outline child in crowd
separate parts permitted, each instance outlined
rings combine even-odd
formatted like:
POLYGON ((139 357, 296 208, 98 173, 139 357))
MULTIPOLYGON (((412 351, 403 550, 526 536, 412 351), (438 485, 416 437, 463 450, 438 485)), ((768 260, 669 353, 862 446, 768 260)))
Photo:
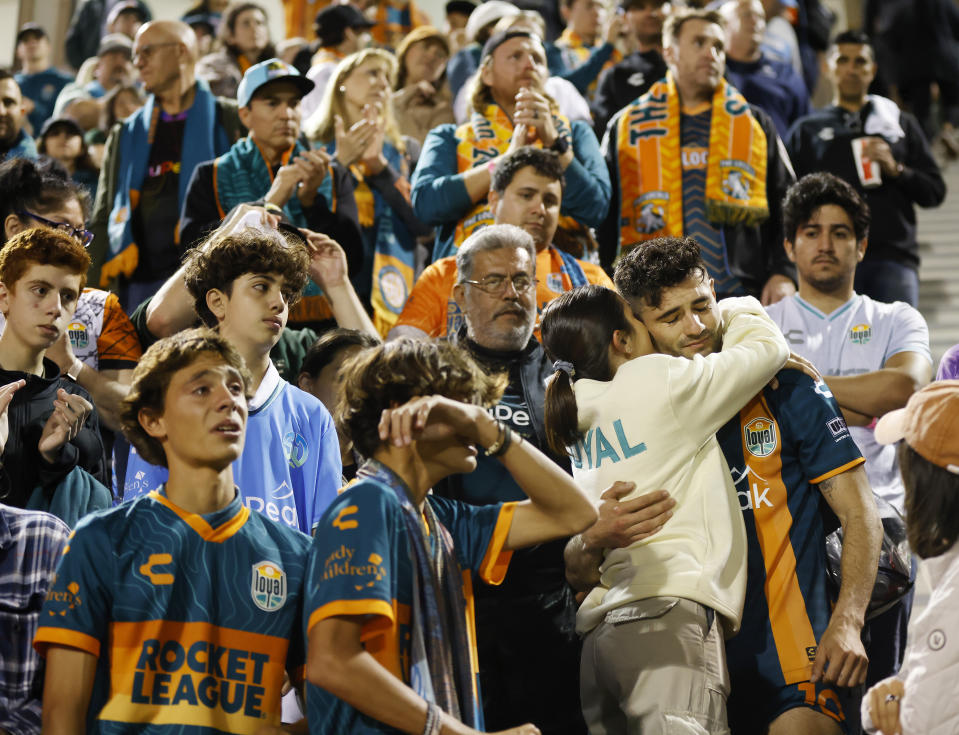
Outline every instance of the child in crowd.
MULTIPOLYGON (((185 282, 203 324, 216 330, 240 353, 253 378, 254 394, 250 402, 250 441, 234 467, 246 506, 309 534, 341 485, 340 445, 330 415, 319 401, 283 380, 269 356, 286 326, 287 318, 306 281, 309 257, 303 242, 289 239, 275 230, 248 227, 220 235, 193 252, 186 265, 185 282)), ((136 497, 156 489, 165 479, 164 468, 149 464, 149 458, 130 453, 124 498, 136 497)))
POLYGON ((286 670, 294 683, 301 678, 304 646, 299 634, 307 536, 245 507, 231 468, 243 449, 252 381, 241 356, 223 337, 208 330, 189 330, 154 344, 137 367, 123 413, 124 432, 142 456, 169 469, 169 481, 146 497, 85 518, 72 536, 43 609, 35 645, 46 660, 43 732, 166 732, 196 730, 254 734, 265 725, 279 725, 281 692, 286 670))

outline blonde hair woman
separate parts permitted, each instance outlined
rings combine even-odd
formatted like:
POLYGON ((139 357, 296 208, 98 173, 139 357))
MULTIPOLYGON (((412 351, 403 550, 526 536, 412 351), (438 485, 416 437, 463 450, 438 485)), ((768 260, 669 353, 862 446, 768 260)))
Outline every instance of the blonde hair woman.
POLYGON ((307 120, 304 129, 310 139, 327 150, 333 158, 333 165, 347 169, 351 175, 339 179, 347 182, 348 191, 332 189, 331 177, 327 177, 321 190, 334 212, 341 207, 354 208, 363 234, 363 263, 352 265, 354 287, 358 294, 372 304, 374 323, 383 335, 395 322, 404 305, 414 280, 414 238, 430 231, 416 219, 409 201, 410 150, 419 149, 415 141, 402 138, 395 123, 390 102, 391 82, 396 70, 396 60, 387 51, 367 49, 346 57, 336 66, 318 110, 307 120))

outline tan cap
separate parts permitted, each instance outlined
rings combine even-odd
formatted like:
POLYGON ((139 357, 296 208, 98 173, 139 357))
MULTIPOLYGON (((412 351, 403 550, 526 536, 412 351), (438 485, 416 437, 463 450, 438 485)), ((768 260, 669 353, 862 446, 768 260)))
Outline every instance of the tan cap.
POLYGON ((875 428, 875 440, 881 444, 891 444, 903 439, 921 456, 930 462, 959 476, 959 380, 945 380, 931 383, 912 395, 904 408, 889 412, 880 419, 875 428))

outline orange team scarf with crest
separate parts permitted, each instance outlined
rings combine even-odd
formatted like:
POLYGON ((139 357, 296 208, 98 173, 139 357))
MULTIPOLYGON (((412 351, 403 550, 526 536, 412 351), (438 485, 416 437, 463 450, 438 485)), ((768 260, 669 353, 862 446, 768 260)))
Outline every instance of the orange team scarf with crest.
MULTIPOLYGON (((561 49, 564 63, 572 70, 577 68, 586 62, 597 46, 588 46, 578 33, 566 28, 557 40, 556 45, 561 49)), ((603 66, 601 71, 608 69, 621 61, 624 55, 616 48, 603 66)), ((599 75, 590 82, 588 89, 588 95, 593 96, 597 87, 599 75)))
MULTIPOLYGON (((457 165, 459 173, 481 166, 507 151, 513 132, 513 122, 498 104, 488 104, 482 113, 473 112, 469 122, 462 125, 456 130, 457 146, 457 165)), ((457 224, 454 235, 454 252, 443 252, 442 255, 452 255, 465 239, 483 226, 493 224, 494 220, 487 201, 483 198, 457 224)), ((565 137, 572 143, 571 127, 568 118, 553 112, 553 120, 558 134, 565 137)), ((542 148, 542 142, 537 138, 531 145, 542 148)), ((560 223, 562 227, 567 218, 561 218, 560 223)))
MULTIPOLYGON (((668 72, 666 79, 656 82, 649 91, 626 109, 619 119, 616 131, 617 153, 620 188, 620 252, 630 245, 664 235, 682 237, 684 225, 681 158, 680 153, 680 101, 672 75, 668 72)), ((761 125, 751 114, 745 98, 722 79, 713 96, 706 175, 705 206, 707 220, 716 225, 757 225, 769 217, 766 193, 767 141, 761 125)))

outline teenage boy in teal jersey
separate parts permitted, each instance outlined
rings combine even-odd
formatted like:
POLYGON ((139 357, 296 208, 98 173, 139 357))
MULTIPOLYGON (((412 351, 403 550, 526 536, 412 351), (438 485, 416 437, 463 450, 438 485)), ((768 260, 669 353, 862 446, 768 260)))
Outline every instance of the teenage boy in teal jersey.
POLYGON ((222 337, 208 330, 190 330, 156 343, 142 358, 122 407, 124 433, 142 455, 170 470, 166 485, 135 501, 88 517, 79 524, 59 564, 56 581, 47 596, 34 644, 47 661, 43 715, 43 732, 142 733, 221 732, 253 734, 265 725, 279 726, 284 670, 295 684, 302 678, 303 646, 299 625, 308 536, 244 507, 231 467, 243 449, 252 382, 240 356, 222 337))
MULTIPOLYGON (((304 618, 309 637, 307 707, 311 733, 329 735, 386 732, 468 734, 484 731, 469 570, 488 583, 502 582, 513 551, 581 531, 597 517, 590 501, 552 460, 483 409, 498 398, 506 381, 484 374, 466 353, 451 345, 401 339, 360 353, 342 368, 346 378, 337 408, 337 420, 367 462, 358 470, 357 481, 333 502, 319 523, 309 557, 307 598, 304 618), (474 471, 478 447, 502 463, 528 500, 475 506, 430 494, 430 488, 448 475, 474 471)), ((535 726, 516 722, 511 734, 539 735, 535 726)))

